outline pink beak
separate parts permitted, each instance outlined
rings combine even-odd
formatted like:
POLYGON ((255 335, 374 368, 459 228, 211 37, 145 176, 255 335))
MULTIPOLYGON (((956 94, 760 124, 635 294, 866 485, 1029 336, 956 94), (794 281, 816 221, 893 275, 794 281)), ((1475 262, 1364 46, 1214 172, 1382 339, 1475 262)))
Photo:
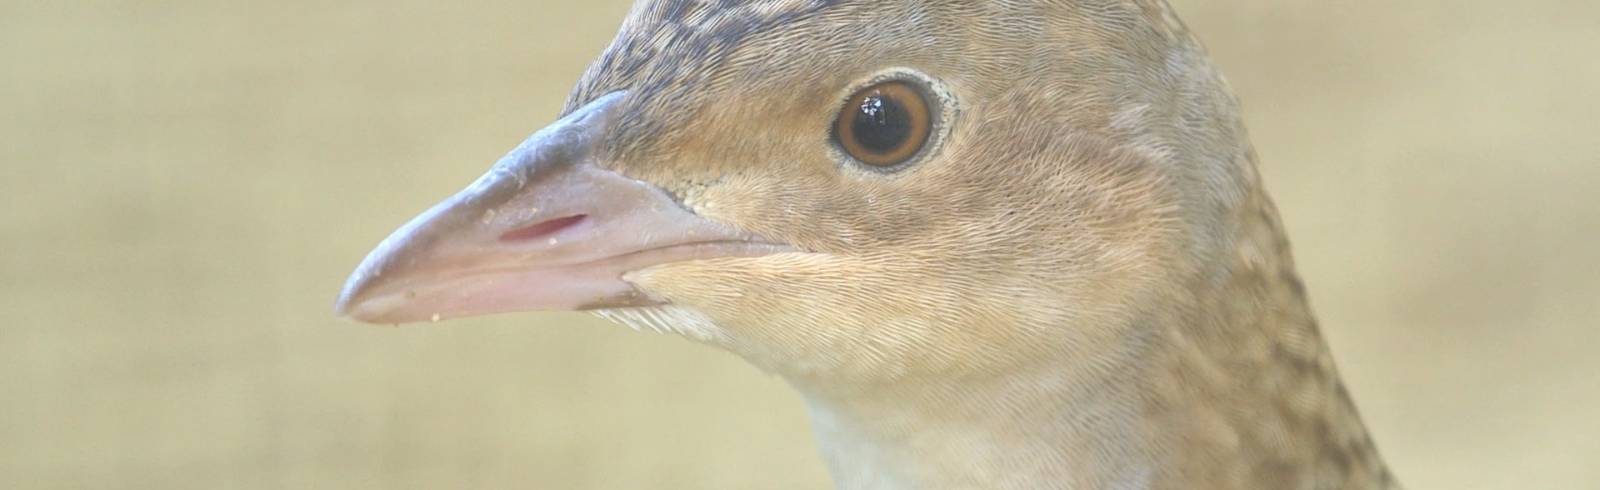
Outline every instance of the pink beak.
POLYGON ((592 165, 593 148, 624 93, 606 95, 530 136, 471 185, 410 221, 380 243, 349 278, 335 305, 337 314, 365 322, 393 324, 529 310, 573 310, 661 304, 622 279, 624 273, 666 263, 729 256, 755 256, 792 250, 690 212, 659 188, 592 165))

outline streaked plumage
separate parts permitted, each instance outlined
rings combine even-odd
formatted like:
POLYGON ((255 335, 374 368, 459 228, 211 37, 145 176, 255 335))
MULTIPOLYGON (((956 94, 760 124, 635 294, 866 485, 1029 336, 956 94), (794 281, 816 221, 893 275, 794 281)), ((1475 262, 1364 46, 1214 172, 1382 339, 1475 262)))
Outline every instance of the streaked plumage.
POLYGON ((612 44, 579 81, 562 121, 515 151, 480 183, 390 238, 352 280, 340 307, 367 320, 416 319, 394 312, 443 307, 445 316, 558 306, 587 308, 636 327, 673 331, 727 349, 789 380, 808 401, 824 456, 842 488, 1387 488, 1395 486, 1356 413, 1308 307, 1276 210, 1263 189, 1234 97, 1165 1, 736 1, 642 0, 612 44), (907 168, 883 172, 853 164, 830 146, 829 129, 843 99, 876 77, 897 72, 927 78, 951 105, 932 148, 907 168), (652 223, 693 223, 700 232, 669 229, 660 243, 688 243, 696 232, 738 246, 629 269, 604 293, 571 305, 540 299, 573 252, 554 248, 590 233, 652 245, 657 228, 609 229, 607 191, 569 191, 568 174, 641 183, 660 194, 629 194, 627 213, 680 212, 652 223), (502 270, 523 260, 542 275, 524 303, 512 295, 488 303, 417 289, 487 261, 502 270), (549 244, 504 243, 503 230, 565 217, 594 224, 552 233, 549 244), (561 213, 525 204, 551 195, 563 196, 561 213))

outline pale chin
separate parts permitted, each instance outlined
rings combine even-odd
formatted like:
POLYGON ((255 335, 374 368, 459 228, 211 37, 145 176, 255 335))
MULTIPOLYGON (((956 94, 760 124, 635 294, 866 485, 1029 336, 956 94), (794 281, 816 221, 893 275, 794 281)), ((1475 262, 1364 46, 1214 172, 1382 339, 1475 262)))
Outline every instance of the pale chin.
POLYGON ((591 312, 605 319, 622 324, 638 331, 647 331, 678 334, 699 342, 727 347, 732 340, 727 331, 719 326, 708 316, 693 308, 674 304, 661 305, 596 309, 591 312))

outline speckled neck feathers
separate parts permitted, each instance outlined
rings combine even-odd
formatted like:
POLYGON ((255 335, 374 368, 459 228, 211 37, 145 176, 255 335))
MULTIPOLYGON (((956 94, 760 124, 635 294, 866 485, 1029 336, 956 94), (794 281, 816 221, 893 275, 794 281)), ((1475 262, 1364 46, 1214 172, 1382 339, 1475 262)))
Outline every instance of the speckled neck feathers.
POLYGON ((808 399, 825 458, 842 488, 992 488, 1357 489, 1395 486, 1345 391, 1310 311, 1275 209, 1263 188, 1235 99, 1166 2, 1155 0, 877 1, 820 0, 734 1, 646 0, 638 3, 617 39, 577 85, 570 108, 616 90, 629 93, 599 150, 599 165, 665 189, 696 214, 793 245, 804 253, 673 263, 629 274, 625 278, 670 306, 601 312, 624 323, 674 331, 736 353, 792 382, 808 399), (943 128, 950 135, 937 154, 896 173, 865 172, 829 151, 828 130, 841 96, 884 69, 914 70, 944 84, 961 109, 943 128))

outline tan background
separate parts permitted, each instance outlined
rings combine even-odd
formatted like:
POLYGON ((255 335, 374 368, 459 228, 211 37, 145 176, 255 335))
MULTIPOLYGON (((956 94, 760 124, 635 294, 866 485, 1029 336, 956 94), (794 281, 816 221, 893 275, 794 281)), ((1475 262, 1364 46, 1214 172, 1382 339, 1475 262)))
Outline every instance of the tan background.
MULTIPOLYGON (((674 338, 636 333, 577 314, 520 315, 395 330, 337 322, 329 308, 340 282, 371 245, 408 217, 472 179, 498 155, 550 119, 585 63, 605 46, 626 8, 625 2, 441 2, 432 0, 217 2, 0 0, 0 488, 824 488, 826 482, 796 396, 776 380, 727 355, 674 338)), ((1187 1, 1177 2, 1244 98, 1250 124, 1331 343, 1386 456, 1411 488, 1600 488, 1600 245, 1600 3, 1585 1, 1187 1)))

